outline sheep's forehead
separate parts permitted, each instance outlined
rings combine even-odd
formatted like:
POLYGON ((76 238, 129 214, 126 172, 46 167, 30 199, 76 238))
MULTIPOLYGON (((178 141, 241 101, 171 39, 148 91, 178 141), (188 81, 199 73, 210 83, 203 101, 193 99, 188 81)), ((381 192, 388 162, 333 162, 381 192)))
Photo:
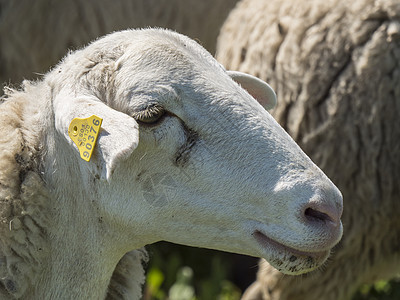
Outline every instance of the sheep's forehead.
POLYGON ((226 73, 224 68, 204 49, 195 42, 183 36, 173 34, 169 33, 165 35, 160 35, 160 40, 153 37, 138 38, 135 42, 131 42, 118 62, 119 66, 118 75, 120 84, 119 88, 124 89, 124 93, 138 92, 146 94, 160 95, 162 100, 171 100, 171 95, 178 94, 178 98, 189 100, 198 104, 201 99, 213 101, 217 98, 233 99, 232 94, 237 94, 238 86, 236 86, 226 73), (173 94, 170 90, 174 90, 173 94))
POLYGON ((125 52, 121 61, 126 65, 130 64, 134 67, 138 68, 142 68, 146 71, 153 71, 155 76, 159 72, 166 72, 170 74, 174 72, 176 76, 187 76, 191 73, 212 71, 214 69, 223 69, 221 65, 202 47, 194 41, 184 36, 168 31, 156 31, 151 30, 140 32, 129 41, 126 47, 125 52))

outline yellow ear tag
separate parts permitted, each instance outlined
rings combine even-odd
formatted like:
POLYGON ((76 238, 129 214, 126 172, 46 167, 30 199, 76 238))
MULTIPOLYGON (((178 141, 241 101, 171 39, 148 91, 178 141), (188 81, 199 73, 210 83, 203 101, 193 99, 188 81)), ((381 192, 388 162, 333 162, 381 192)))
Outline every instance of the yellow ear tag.
POLYGON ((94 115, 90 117, 82 119, 83 118, 76 118, 71 121, 68 131, 68 135, 77 146, 79 150, 81 158, 86 161, 90 161, 91 156, 94 149, 95 145, 100 129, 103 119, 94 115))

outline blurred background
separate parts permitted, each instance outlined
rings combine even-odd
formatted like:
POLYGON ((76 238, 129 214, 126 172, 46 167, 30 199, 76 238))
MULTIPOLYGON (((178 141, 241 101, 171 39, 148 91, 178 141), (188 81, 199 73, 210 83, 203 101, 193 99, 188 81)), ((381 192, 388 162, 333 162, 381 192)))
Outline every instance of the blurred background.
MULTIPOLYGON (((378 241, 373 247, 368 241, 368 231, 357 230, 366 222, 381 232, 389 232, 388 226, 383 226, 389 214, 369 202, 373 192, 360 192, 359 186, 372 184, 361 177, 348 186, 339 178, 347 178, 334 168, 330 168, 324 155, 307 150, 307 143, 304 139, 305 134, 298 134, 282 117, 303 101, 304 92, 314 86, 326 86, 325 97, 329 100, 336 84, 346 85, 347 93, 340 97, 352 102, 352 83, 337 80, 351 63, 362 49, 353 45, 359 45, 372 50, 361 57, 367 65, 369 56, 379 57, 378 63, 370 67, 373 77, 364 77, 359 68, 352 78, 371 86, 385 76, 386 69, 390 69, 391 80, 400 74, 400 47, 398 40, 400 33, 400 0, 357 0, 350 8, 344 0, 323 0, 303 1, 281 0, 267 1, 271 7, 256 4, 264 1, 258 0, 113 0, 0 0, 0 83, 2 87, 9 86, 17 87, 25 79, 33 80, 39 78, 68 53, 107 33, 128 28, 160 27, 173 29, 194 39, 219 59, 227 67, 251 73, 271 83, 278 95, 278 108, 273 114, 303 148, 331 178, 337 178, 338 185, 344 194, 345 208, 350 208, 345 214, 345 238, 324 270, 316 271, 314 275, 293 280, 298 283, 315 282, 335 264, 335 257, 344 257, 343 262, 354 281, 347 285, 356 287, 351 296, 353 300, 400 299, 400 281, 394 277, 398 272, 398 258, 400 251, 398 237, 399 226, 389 226, 391 232, 389 252, 381 251, 378 241), (300 66, 306 72, 298 74, 293 71, 293 65, 282 62, 301 55, 303 48, 289 47, 297 41, 292 27, 308 26, 303 33, 313 41, 312 49, 304 59, 304 64, 300 66), (380 55, 380 50, 371 46, 378 32, 385 34, 385 47, 395 53, 392 60, 380 55), (292 90, 285 78, 296 77, 307 80, 309 74, 317 83, 304 87, 302 81, 292 90), (329 34, 329 30, 344 20, 347 22, 337 32, 352 30, 351 34, 344 33, 347 39, 340 40, 329 34), (318 65, 319 56, 326 60, 334 57, 327 67, 338 71, 324 82, 324 64, 318 65), (392 257, 389 275, 374 270, 387 267, 384 257, 392 257), (357 260, 357 251, 369 252, 370 261, 357 260), (342 6, 344 13, 335 19, 333 10, 342 6), (347 55, 346 64, 341 66, 334 64, 347 55), (369 207, 362 212, 363 218, 356 218, 360 207, 369 207), (346 256, 358 244, 363 250, 353 250, 353 256, 346 256), (323 18, 328 19, 328 25, 318 27, 323 18), (358 243, 346 237, 346 233, 357 238, 358 243), (320 8, 325 10, 322 17, 316 17, 320 8), (265 24, 264 29, 258 29, 257 24, 265 24), (377 212, 382 216, 379 220, 374 218, 377 212), (346 205, 348 199, 356 204, 346 205), (249 14, 238 14, 247 9, 249 14), (256 50, 252 51, 252 45, 258 45, 256 50), (300 48, 298 52, 288 50, 300 48), (272 38, 283 35, 282 39, 272 38)), ((255 281, 259 259, 210 250, 193 248, 162 242, 148 246, 150 261, 147 268, 147 283, 144 289, 144 299, 212 299, 231 300, 240 299, 245 289, 255 281)), ((392 141, 389 167, 381 175, 378 163, 368 176, 386 178, 399 187, 399 140, 398 131, 393 131, 389 137, 378 142, 392 141)), ((379 203, 396 203, 390 206, 390 218, 398 218, 400 198, 397 187, 391 188, 391 195, 380 192, 379 203)), ((342 157, 343 164, 355 164, 354 168, 363 169, 370 161, 348 156, 339 149, 336 155, 342 157)), ((373 135, 360 138, 361 147, 367 148, 377 141, 373 135)), ((329 144, 324 140, 319 143, 335 152, 335 144, 341 141, 340 136, 329 144)), ((312 113, 321 103, 313 103, 305 105, 302 111, 312 113)), ((312 127, 316 130, 326 125, 321 121, 310 123, 301 130, 312 127)), ((399 95, 393 92, 393 98, 389 104, 399 108, 399 95)), ((356 110, 352 114, 367 114, 366 119, 375 117, 371 111, 356 110)), ((386 118, 393 123, 383 123, 385 128, 398 128, 398 124, 386 118)), ((375 101, 385 102, 385 95, 376 94, 375 101)), ((344 283, 339 280, 335 289, 341 289, 344 283)), ((364 95, 374 92, 365 87, 364 95)), ((293 297, 280 299, 307 299, 293 297)), ((287 280, 287 276, 282 278, 280 282, 287 280)))

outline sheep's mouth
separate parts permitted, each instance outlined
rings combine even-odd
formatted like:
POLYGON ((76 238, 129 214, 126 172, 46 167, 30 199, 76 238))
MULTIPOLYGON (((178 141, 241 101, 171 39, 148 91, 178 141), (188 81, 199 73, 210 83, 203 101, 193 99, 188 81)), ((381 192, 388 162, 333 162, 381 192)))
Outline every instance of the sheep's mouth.
POLYGON ((295 275, 312 271, 321 266, 326 260, 330 254, 330 250, 311 252, 295 249, 278 242, 270 238, 260 231, 256 230, 253 234, 259 245, 261 245, 264 251, 267 251, 268 255, 267 259, 275 268, 284 273, 295 275))

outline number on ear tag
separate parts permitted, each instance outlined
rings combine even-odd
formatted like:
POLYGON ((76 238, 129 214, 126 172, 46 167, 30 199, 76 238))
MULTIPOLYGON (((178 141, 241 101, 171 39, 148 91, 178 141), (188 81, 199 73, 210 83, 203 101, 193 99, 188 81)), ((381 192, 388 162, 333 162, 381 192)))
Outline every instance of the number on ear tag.
POLYGON ((82 119, 83 118, 76 118, 71 121, 68 131, 68 135, 77 146, 80 153, 81 158, 86 161, 90 161, 91 156, 94 149, 95 145, 100 129, 103 119, 94 115, 90 117, 82 119))

